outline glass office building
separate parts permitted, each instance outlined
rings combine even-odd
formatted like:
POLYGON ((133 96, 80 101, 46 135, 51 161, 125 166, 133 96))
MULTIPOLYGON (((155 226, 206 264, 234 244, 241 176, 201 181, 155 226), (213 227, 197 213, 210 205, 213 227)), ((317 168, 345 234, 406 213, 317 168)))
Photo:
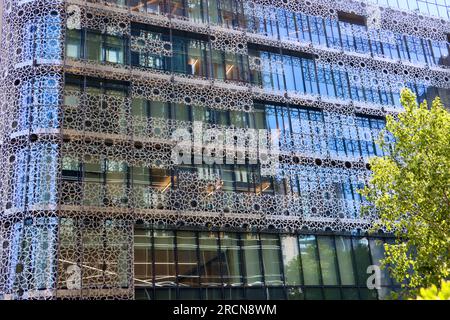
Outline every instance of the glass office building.
POLYGON ((2 0, 2 45, 0 49, 0 166, 0 299, 382 299, 398 287, 382 269, 378 288, 369 286, 373 268, 383 257, 383 244, 394 240, 384 232, 369 232, 377 215, 360 212, 366 200, 356 191, 367 183, 370 176, 369 157, 384 155, 375 142, 385 126, 385 116, 402 111, 398 96, 404 86, 414 91, 420 101, 440 96, 450 106, 449 38, 450 30, 446 1, 408 1, 408 8, 399 1, 248 0, 2 0))

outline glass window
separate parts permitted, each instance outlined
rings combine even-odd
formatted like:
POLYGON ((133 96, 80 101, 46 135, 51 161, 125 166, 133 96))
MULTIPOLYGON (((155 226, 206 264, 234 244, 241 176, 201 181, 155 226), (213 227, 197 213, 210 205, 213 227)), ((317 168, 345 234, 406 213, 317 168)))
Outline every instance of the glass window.
POLYGON ((106 183, 111 184, 116 184, 123 185, 126 181, 127 164, 124 162, 109 160, 107 161, 106 172, 106 183))
POLYGON ((369 251, 369 242, 367 238, 363 237, 363 238, 352 238, 357 274, 358 284, 361 285, 366 285, 367 278, 370 276, 367 273, 367 267, 372 264, 371 261, 369 251))
MULTIPOLYGON (((243 300, 244 296, 249 299, 287 299, 292 300, 305 299, 374 299, 386 297, 389 292, 390 280, 382 282, 383 288, 378 290, 366 290, 366 268, 372 259, 376 264, 384 255, 382 243, 377 239, 362 237, 299 235, 280 235, 268 233, 259 234, 253 233, 193 232, 187 231, 147 230, 136 228, 134 234, 134 282, 136 287, 180 286, 178 299, 222 298, 222 289, 205 290, 194 289, 200 285, 206 287, 222 287, 222 280, 225 285, 225 298, 243 300), (356 284, 353 265, 357 266, 359 280, 356 284), (244 285, 243 276, 248 287, 243 290, 237 287, 244 285), (264 278, 267 288, 260 287, 264 278), (286 287, 275 287, 283 284, 283 273, 286 287), (303 280, 306 287, 299 288, 303 280), (348 286, 339 289, 338 285, 348 286), (174 274, 178 269, 178 277, 174 274), (303 278, 299 271, 303 270, 303 278)), ((95 239, 93 245, 101 244, 100 239, 95 239)), ((141 295, 152 296, 153 290, 141 295)))
POLYGON ((244 263, 246 272, 245 275, 246 284, 250 286, 258 285, 262 285, 262 273, 260 259, 260 248, 257 234, 246 233, 242 235, 242 247, 244 263))
POLYGON ((221 0, 205 0, 207 1, 209 17, 209 23, 217 25, 219 22, 219 1, 221 0))
POLYGON ((237 192, 248 192, 253 190, 253 185, 254 185, 251 180, 252 175, 250 167, 245 165, 236 165, 235 168, 234 173, 234 177, 236 189, 237 192))
POLYGON ((199 300, 200 298, 200 291, 199 289, 185 288, 180 288, 179 291, 178 299, 183 300, 199 300))
MULTIPOLYGON (((286 90, 291 91, 295 91, 299 89, 298 91, 302 92, 300 82, 298 85, 295 78, 296 74, 296 70, 298 73, 298 66, 296 69, 294 66, 294 60, 298 60, 295 58, 288 56, 284 56, 282 57, 283 63, 283 68, 285 80, 286 88, 286 90)), ((299 76, 301 75, 297 75, 297 77, 299 76)))
POLYGON ((132 170, 132 177, 133 185, 149 185, 150 183, 150 169, 147 167, 140 166, 138 167, 133 167, 132 170))
POLYGON ((263 87, 272 90, 283 90, 285 89, 283 73, 283 68, 282 55, 268 52, 261 52, 261 56, 264 60, 264 69, 262 73, 263 87))
POLYGON ((287 288, 287 299, 290 300, 304 300, 304 294, 303 290, 299 287, 294 287, 290 288, 287 288))
POLYGON ((331 65, 322 64, 317 66, 318 82, 319 84, 320 94, 324 96, 332 96, 332 97, 336 96, 335 92, 334 81, 332 74, 331 65))
MULTIPOLYGON (((128 4, 130 8, 131 11, 144 12, 145 12, 145 0, 128 0, 128 4)), ((156 0, 152 0, 150 1, 154 1, 156 0)))
POLYGON ((339 285, 338 277, 338 273, 337 275, 338 270, 336 260, 336 255, 333 238, 326 236, 318 236, 317 239, 319 249, 320 263, 321 268, 322 272, 323 284, 326 285, 339 285))
POLYGON ((354 37, 356 49, 357 52, 366 53, 370 52, 368 39, 367 28, 366 26, 354 25, 352 26, 353 30, 354 37))
POLYGON ((62 175, 64 180, 77 180, 81 175, 80 169, 80 165, 77 159, 74 158, 69 156, 64 156, 62 162, 62 175))
POLYGON ((150 116, 154 118, 161 118, 165 119, 169 118, 169 107, 168 103, 164 102, 156 101, 152 101, 150 105, 150 116))
POLYGON ((386 268, 382 268, 381 267, 381 261, 384 257, 384 241, 381 239, 370 239, 369 241, 372 258, 373 263, 381 268, 381 276, 381 284, 386 286, 391 285, 391 283, 388 269, 386 268))
POLYGON ((208 122, 209 120, 209 111, 203 107, 199 106, 192 106, 191 111, 192 109, 192 121, 208 122))
POLYGON ((292 13, 288 12, 289 11, 282 9, 284 8, 277 8, 276 12, 278 25, 278 30, 280 39, 290 40, 288 39, 291 38, 293 39, 291 40, 295 40, 295 27, 291 26, 294 36, 290 37, 289 32, 289 26, 288 22, 292 17, 292 13))
POLYGON ((239 24, 239 17, 237 16, 240 11, 241 7, 239 4, 240 1, 230 0, 216 0, 219 5, 219 9, 221 21, 222 25, 228 28, 232 28, 238 26, 239 24))
POLYGON ((105 245, 105 239, 103 235, 104 225, 100 219, 92 219, 90 225, 84 226, 84 228, 81 240, 83 244, 83 253, 82 260, 85 267, 83 270, 83 285, 89 286, 90 285, 102 285, 104 280, 104 271, 101 269, 104 262, 105 262, 103 257, 98 257, 97 253, 101 250, 103 250, 105 245), (100 228, 100 233, 98 228, 100 228))
POLYGON ((163 0, 140 0, 146 3, 146 11, 149 13, 153 13, 158 14, 162 13, 166 11, 164 2, 166 2, 163 0))
POLYGON ((392 32, 383 30, 380 37, 382 42, 384 56, 396 60, 400 58, 399 53, 397 48, 396 37, 394 33, 392 32))
POLYGON ((152 300, 152 289, 149 290, 145 289, 140 289, 136 288, 135 291, 135 300, 152 300))
POLYGON ((382 56, 382 48, 380 38, 380 31, 378 30, 370 30, 368 34, 370 38, 371 44, 371 52, 375 55, 382 56))
POLYGON ((150 201, 153 200, 150 196, 151 192, 149 188, 150 184, 150 168, 142 166, 132 167, 132 181, 134 197, 134 202, 135 206, 140 208, 147 207, 151 205, 150 201))
POLYGON ((21 54, 21 57, 26 60, 35 58, 52 59, 59 59, 62 47, 59 45, 59 41, 61 29, 60 17, 57 16, 48 15, 44 17, 37 17, 32 21, 25 22, 22 30, 24 37, 23 46, 23 50, 21 54))
POLYGON ((273 286, 274 285, 283 285, 282 276, 282 266, 280 256, 280 246, 279 239, 277 235, 267 234, 261 234, 262 261, 263 261, 264 273, 265 284, 273 286))
MULTIPOLYGON (((152 51, 142 50, 135 49, 132 45, 131 52, 131 65, 170 71, 170 58, 157 53, 152 53, 152 51)), ((137 40, 138 43, 147 39, 152 42, 169 41, 169 35, 164 34, 150 31, 142 30, 139 29, 135 30, 132 27, 132 36, 134 36, 143 39, 141 40, 137 40)))
POLYGON ((245 128, 246 126, 247 121, 246 120, 246 113, 242 111, 230 111, 230 117, 231 125, 232 125, 238 128, 245 128))
POLYGON ((207 69, 207 56, 209 55, 207 43, 201 40, 185 38, 184 37, 174 36, 172 41, 173 45, 173 55, 172 59, 173 63, 173 71, 175 72, 203 77, 208 76, 207 69))
POLYGON ((65 109, 69 109, 69 107, 75 107, 79 106, 80 102, 80 98, 79 95, 81 90, 79 85, 72 84, 66 83, 64 89, 64 106, 68 108, 65 109))
POLYGON ((403 60, 409 60, 408 52, 406 44, 406 40, 404 36, 399 34, 395 36, 397 37, 396 38, 398 49, 399 49, 400 57, 403 60))
POLYGON ((134 236, 134 278, 135 286, 152 286, 153 282, 152 261, 152 230, 135 229, 134 236))
POLYGON ((222 180, 222 185, 221 187, 223 191, 227 192, 231 192, 235 191, 234 186, 235 182, 234 173, 232 166, 228 165, 221 165, 220 168, 220 176, 222 180))
POLYGON ((178 275, 178 282, 180 286, 194 286, 194 287, 199 285, 199 279, 197 250, 196 235, 194 232, 178 231, 176 241, 177 241, 178 275))
POLYGON ((286 285, 298 285, 302 283, 301 278, 301 268, 299 251, 298 246, 297 237, 284 235, 281 238, 281 242, 283 258, 284 273, 286 285))
POLYGON ((265 129, 265 125, 266 123, 264 106, 259 106, 255 105, 255 109, 253 113, 249 114, 250 122, 250 128, 259 129, 265 129))
POLYGON ((267 287, 268 300, 284 300, 286 299, 285 292, 284 288, 270 287, 268 289, 267 287))
POLYGON ((342 288, 342 296, 343 300, 359 300, 359 296, 358 289, 356 288, 342 288))
POLYGON ((76 58, 81 58, 82 54, 81 49, 81 30, 69 29, 68 28, 66 38, 67 36, 66 45, 66 55, 67 57, 76 58))
POLYGON ((188 105, 182 104, 176 103, 178 104, 173 104, 173 117, 171 118, 181 121, 189 121, 190 119, 190 109, 188 105))
POLYGON ((105 203, 106 200, 104 200, 105 205, 106 204, 123 205, 127 203, 124 201, 126 198, 126 186, 127 170, 127 166, 125 162, 109 160, 106 163, 106 179, 108 198, 108 203, 105 203))
POLYGON ((201 286, 217 286, 222 284, 220 269, 220 260, 218 244, 219 239, 217 233, 213 232, 200 232, 199 235, 200 264, 201 286))
POLYGON ((325 288, 324 291, 324 296, 325 300, 340 300, 341 298, 340 288, 325 288))
POLYGON ((347 51, 353 51, 355 50, 354 45, 355 47, 355 44, 353 36, 352 26, 350 23, 341 21, 339 23, 342 39, 343 49, 347 51))
POLYGON ((174 235, 173 231, 155 230, 154 233, 154 242, 155 276, 155 286, 173 285, 177 284, 175 279, 176 275, 175 271, 174 246, 174 235))
POLYGON ((86 58, 89 60, 99 61, 103 61, 102 52, 102 36, 100 33, 96 33, 92 31, 88 31, 86 34, 86 58))
POLYGON ((238 242, 238 235, 235 233, 221 233, 220 240, 220 255, 221 271, 223 276, 223 280, 226 285, 231 286, 242 285, 241 270, 240 248, 238 242))
POLYGON ((246 291, 246 299, 251 300, 266 300, 266 290, 262 288, 256 288, 252 287, 254 288, 246 288, 245 293, 246 291))
POLYGON ((99 163, 85 163, 84 165, 84 169, 85 173, 84 174, 84 178, 86 182, 94 182, 99 183, 103 182, 103 166, 99 163))
POLYGON ((131 105, 133 121, 135 117, 137 120, 142 118, 146 120, 149 115, 148 105, 146 100, 141 98, 133 98, 131 105))
POLYGON ((212 49, 212 68, 213 76, 215 79, 224 80, 225 78, 225 60, 224 53, 218 50, 212 49))
POLYGON ((188 73, 187 63, 188 65, 187 51, 187 47, 188 45, 186 40, 178 37, 174 37, 172 46, 173 50, 172 64, 173 72, 176 72, 186 74, 193 74, 194 69, 192 67, 195 61, 189 61, 189 65, 190 69, 188 73))
POLYGON ((335 70, 337 69, 333 70, 334 82, 336 86, 336 94, 338 98, 345 99, 350 99, 350 90, 349 92, 350 87, 348 81, 348 79, 347 72, 340 70, 335 70))
POLYGON ((266 128, 269 129, 276 129, 278 128, 277 121, 277 114, 275 106, 272 106, 266 105, 265 108, 266 128))
MULTIPOLYGON (((92 86, 90 82, 85 90, 89 95, 96 96, 101 96, 104 92, 104 91, 100 86, 103 84, 96 82, 95 85, 92 82, 92 86)), ((94 97, 97 99, 100 97, 94 97)))
MULTIPOLYGON (((41 217, 32 219, 25 219, 25 224, 23 221, 15 223, 8 229, 12 231, 11 240, 12 240, 9 255, 15 262, 11 272, 11 277, 9 286, 17 285, 21 288, 38 289, 36 290, 55 287, 54 279, 56 264, 55 257, 52 253, 56 248, 56 244, 55 240, 57 236, 56 228, 58 224, 57 218, 47 218, 41 217), (23 276, 25 272, 32 276, 32 282, 25 284, 23 276), (14 271, 21 264, 24 273, 14 271)), ((96 268, 98 265, 89 261, 88 263, 96 268)), ((83 279, 84 283, 89 283, 89 279, 83 279)), ((73 264, 64 263, 66 268, 73 264)), ((92 253, 95 249, 95 247, 91 252, 90 248, 86 248, 92 253)), ((96 270, 91 273, 99 274, 96 270)))
POLYGON ((245 73, 248 67, 247 66, 244 62, 245 61, 246 61, 242 55, 238 54, 225 53, 225 75, 227 80, 244 81, 246 80, 245 73))
POLYGON ((435 63, 441 65, 449 66, 450 62, 449 57, 448 43, 444 41, 440 42, 436 41, 432 41, 432 47, 435 63))
POLYGON ((172 0, 168 3, 170 3, 170 13, 173 15, 181 16, 185 16, 185 12, 184 1, 182 0, 172 0))
POLYGON ((229 114, 227 111, 221 110, 208 110, 208 112, 207 114, 209 118, 211 123, 213 123, 221 125, 226 126, 230 125, 229 118, 229 114))
POLYGON ((337 48, 341 48, 340 34, 339 29, 339 23, 337 19, 329 18, 325 18, 325 25, 326 29, 327 43, 328 47, 337 48))
POLYGON ((302 73, 305 85, 306 91, 306 93, 314 94, 318 94, 317 81, 317 79, 315 71, 315 65, 314 60, 310 59, 302 59, 301 62, 302 73))
POLYGON ((188 62, 188 74, 204 77, 208 75, 207 68, 208 64, 207 57, 209 56, 209 52, 208 47, 206 43, 200 40, 189 40, 188 51, 188 58, 187 56, 188 62))
POLYGON ((308 20, 306 15, 301 13, 296 13, 296 18, 298 33, 299 36, 302 41, 311 41, 311 35, 309 31, 309 25, 308 20))
POLYGON ((244 299, 244 292, 243 288, 231 288, 228 287, 224 288, 224 298, 227 300, 240 300, 244 299))
POLYGON ((305 285, 321 285, 320 277, 320 273, 319 262, 317 252, 317 248, 316 237, 313 235, 299 235, 299 242, 304 280, 305 285))
POLYGON ((124 52, 125 50, 124 45, 124 41, 122 38, 114 36, 108 35, 107 35, 105 39, 105 44, 104 42, 103 48, 105 52, 105 61, 108 62, 115 63, 124 64, 124 52))
POLYGON ((337 236, 335 239, 336 248, 337 252, 338 262, 340 272, 341 284, 344 285, 355 285, 355 276, 353 268, 352 252, 352 248, 350 238, 341 236, 337 236))
POLYGON ((151 168, 151 175, 150 182, 151 180, 151 185, 164 191, 168 189, 172 184, 171 178, 171 174, 168 169, 155 168, 151 168))
POLYGON ((325 34, 324 22, 322 17, 316 16, 309 16, 309 21, 312 39, 313 43, 316 43, 322 45, 326 45, 325 34))
POLYGON ((145 99, 139 98, 133 98, 131 105, 131 119, 132 117, 131 125, 133 130, 133 134, 139 136, 139 135, 143 136, 147 135, 149 131, 149 127, 148 118, 150 115, 149 107, 149 103, 145 99))
POLYGON ((305 299, 308 300, 323 300, 323 296, 322 289, 318 288, 305 288, 304 291, 305 299))
POLYGON ((376 300, 378 299, 377 290, 373 290, 365 288, 361 288, 359 289, 360 293, 360 296, 362 300, 376 300))
POLYGON ((203 22, 203 5, 202 0, 187 0, 187 8, 186 8, 188 19, 198 22, 203 22))
POLYGON ((203 288, 202 291, 202 300, 222 300, 222 289, 220 288, 203 288))
POLYGON ((305 93, 307 90, 305 80, 309 79, 308 74, 303 73, 305 69, 302 69, 303 58, 294 57, 290 57, 290 58, 292 62, 292 71, 289 69, 287 69, 293 73, 293 75, 295 83, 295 91, 301 93, 305 93))
POLYGON ((414 36, 405 36, 405 40, 408 50, 410 58, 412 62, 425 62, 425 59, 421 39, 414 36))
POLYGON ((176 290, 177 289, 173 288, 164 289, 159 288, 155 290, 155 300, 175 300, 176 298, 176 290))

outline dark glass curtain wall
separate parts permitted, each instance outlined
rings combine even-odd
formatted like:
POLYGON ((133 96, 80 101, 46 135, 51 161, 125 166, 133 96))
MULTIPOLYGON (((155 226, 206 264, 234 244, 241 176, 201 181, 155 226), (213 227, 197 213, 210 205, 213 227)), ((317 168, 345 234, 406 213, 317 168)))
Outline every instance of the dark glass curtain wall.
POLYGON ((378 265, 384 253, 383 244, 386 239, 361 236, 336 235, 290 234, 230 232, 173 230, 163 229, 146 229, 138 226, 135 230, 134 241, 134 280, 137 299, 308 299, 373 299, 382 298, 395 286, 386 273, 382 273, 380 290, 368 290, 366 282, 370 274, 366 273, 368 265, 378 265))

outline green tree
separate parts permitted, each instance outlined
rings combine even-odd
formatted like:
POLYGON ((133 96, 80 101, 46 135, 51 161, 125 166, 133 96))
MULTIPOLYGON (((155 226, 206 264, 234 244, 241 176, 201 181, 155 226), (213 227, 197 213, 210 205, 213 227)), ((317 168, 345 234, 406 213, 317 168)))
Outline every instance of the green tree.
POLYGON ((450 300, 450 281, 442 281, 440 287, 441 288, 439 288, 434 285, 433 285, 429 288, 421 288, 419 294, 416 299, 417 300, 450 300))
POLYGON ((372 173, 370 182, 361 192, 371 204, 366 210, 376 210, 379 219, 374 226, 374 231, 382 228, 387 232, 395 234, 397 240, 392 244, 385 244, 385 257, 382 261, 382 265, 388 268, 392 277, 404 287, 403 293, 410 296, 417 294, 420 287, 440 286, 441 280, 449 278, 450 268, 450 136, 450 115, 437 97, 429 109, 426 101, 418 105, 416 97, 408 88, 402 91, 401 100, 404 110, 396 116, 387 116, 386 129, 378 141, 386 156, 372 158, 370 162, 372 173))

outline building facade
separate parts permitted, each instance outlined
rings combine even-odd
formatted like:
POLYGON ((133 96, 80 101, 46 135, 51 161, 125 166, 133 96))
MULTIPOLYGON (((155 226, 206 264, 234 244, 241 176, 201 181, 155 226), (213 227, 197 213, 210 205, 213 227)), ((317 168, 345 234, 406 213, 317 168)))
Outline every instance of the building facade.
POLYGON ((385 115, 400 112, 399 93, 404 86, 412 89, 420 100, 440 95, 446 104, 450 99, 449 44, 450 24, 445 1, 409 1, 407 8, 398 1, 302 0, 2 0, 0 144, 0 298, 10 299, 381 299, 398 286, 382 271, 379 286, 374 289, 367 283, 383 254, 383 243, 394 240, 382 232, 368 234, 376 215, 360 213, 365 201, 356 191, 367 183, 370 174, 369 157, 384 155, 375 142, 385 125, 385 115))

